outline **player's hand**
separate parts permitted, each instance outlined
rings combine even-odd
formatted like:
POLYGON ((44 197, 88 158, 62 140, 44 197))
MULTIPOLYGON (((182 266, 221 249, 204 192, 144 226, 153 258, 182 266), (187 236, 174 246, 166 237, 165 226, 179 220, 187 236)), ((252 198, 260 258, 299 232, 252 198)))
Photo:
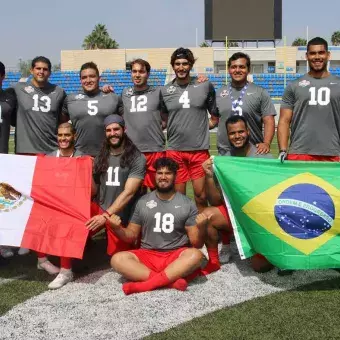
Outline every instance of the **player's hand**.
POLYGON ((203 83, 209 80, 209 78, 206 78, 208 77, 202 74, 198 74, 197 81, 199 83, 203 83))
POLYGON ((211 216, 209 217, 208 218, 205 214, 201 213, 197 215, 196 220, 196 224, 198 228, 205 228, 211 216))
POLYGON ((102 92, 105 93, 114 93, 114 89, 113 86, 109 85, 104 85, 102 88, 102 92))
POLYGON ((213 177, 213 157, 215 156, 211 156, 210 158, 205 161, 202 165, 203 169, 208 177, 213 177))
POLYGON ((284 163, 284 162, 287 158, 287 151, 284 151, 284 150, 280 152, 279 155, 278 159, 282 162, 280 163, 284 163))
POLYGON ((85 226, 86 224, 88 230, 93 231, 94 231, 100 228, 104 225, 105 225, 106 219, 103 215, 97 215, 95 216, 94 216, 85 223, 85 226))
POLYGON ((121 218, 117 215, 114 214, 112 215, 107 219, 110 225, 113 229, 120 227, 122 222, 121 223, 121 218))
POLYGON ((270 144, 266 143, 258 143, 257 145, 256 143, 257 150, 256 154, 266 154, 270 152, 270 144))

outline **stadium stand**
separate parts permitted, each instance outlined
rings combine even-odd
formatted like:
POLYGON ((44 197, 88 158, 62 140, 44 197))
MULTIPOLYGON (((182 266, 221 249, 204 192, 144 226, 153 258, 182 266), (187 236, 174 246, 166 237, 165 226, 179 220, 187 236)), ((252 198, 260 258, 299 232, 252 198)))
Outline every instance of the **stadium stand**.
POLYGON ((19 81, 21 77, 21 73, 17 72, 7 72, 6 75, 6 77, 3 83, 3 88, 5 89, 11 87, 12 87, 19 81))
MULTIPOLYGON (((280 100, 284 90, 285 83, 284 78, 284 74, 272 73, 265 73, 261 74, 253 74, 253 79, 254 83, 266 89, 274 100, 280 100)), ((102 72, 101 77, 100 86, 107 84, 113 85, 117 94, 121 94, 124 87, 133 86, 132 82, 130 78, 130 71, 126 70, 106 70, 102 72)), ((68 93, 72 93, 80 91, 81 87, 79 79, 79 71, 62 71, 52 73, 50 80, 51 83, 59 85, 68 93)), ((152 69, 149 80, 149 85, 160 86, 164 85, 166 81, 167 71, 166 69, 152 69)), ((214 74, 212 68, 207 68, 206 72, 209 79, 217 89, 225 83, 225 74, 214 74)), ((13 86, 20 79, 21 75, 20 73, 8 72, 3 87, 5 88, 13 86)), ((302 76, 302 74, 286 73, 286 84, 297 78, 302 76)), ((330 72, 340 77, 340 67, 331 67, 330 72)))

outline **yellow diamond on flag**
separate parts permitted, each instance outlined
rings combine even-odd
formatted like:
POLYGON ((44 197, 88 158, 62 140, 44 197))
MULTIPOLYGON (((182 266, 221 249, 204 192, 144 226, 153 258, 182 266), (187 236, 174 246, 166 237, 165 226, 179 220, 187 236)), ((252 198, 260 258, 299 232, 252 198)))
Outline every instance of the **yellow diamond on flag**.
POLYGON ((283 241, 305 254, 308 255, 323 245, 336 235, 340 234, 340 200, 340 191, 323 179, 310 173, 302 173, 286 180, 272 187, 253 198, 242 207, 243 212, 260 226, 283 241))

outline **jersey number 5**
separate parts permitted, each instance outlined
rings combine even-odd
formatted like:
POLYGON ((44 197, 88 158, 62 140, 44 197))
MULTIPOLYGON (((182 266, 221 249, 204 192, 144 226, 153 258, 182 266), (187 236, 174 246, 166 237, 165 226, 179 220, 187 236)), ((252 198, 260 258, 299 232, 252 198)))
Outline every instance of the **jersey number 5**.
POLYGON ((184 91, 179 99, 179 103, 183 104, 182 107, 185 108, 190 108, 190 100, 188 95, 188 91, 184 91))
POLYGON ((174 215, 170 213, 165 213, 162 217, 160 212, 159 212, 155 214, 154 217, 156 220, 156 224, 153 230, 155 232, 159 232, 159 233, 163 231, 165 233, 171 233, 174 229, 174 215))
POLYGON ((316 89, 315 87, 311 87, 309 90, 310 94, 311 92, 311 97, 309 103, 309 105, 311 105, 315 106, 319 104, 321 106, 325 106, 329 104, 330 102, 330 89, 326 87, 322 87, 318 89, 317 93, 316 94, 316 89))
POLYGON ((96 115, 98 112, 98 107, 94 104, 98 104, 98 100, 89 100, 88 103, 88 114, 91 115, 96 115))
POLYGON ((44 104, 44 106, 39 106, 39 95, 38 94, 34 94, 36 95, 33 95, 34 105, 32 108, 33 111, 49 112, 51 109, 51 98, 47 96, 42 96, 40 99, 44 104))
POLYGON ((106 183, 107 186, 120 186, 119 177, 119 167, 115 167, 113 170, 113 167, 109 167, 107 171, 108 177, 106 183))

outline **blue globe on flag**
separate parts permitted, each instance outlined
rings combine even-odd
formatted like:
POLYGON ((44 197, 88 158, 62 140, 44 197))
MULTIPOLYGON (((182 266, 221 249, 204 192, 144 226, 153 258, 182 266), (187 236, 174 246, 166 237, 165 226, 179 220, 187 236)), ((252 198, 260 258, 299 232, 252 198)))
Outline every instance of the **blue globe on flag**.
POLYGON ((293 237, 300 239, 312 239, 320 236, 330 229, 334 223, 335 213, 335 207, 332 199, 326 191, 320 187, 313 184, 296 184, 284 190, 278 198, 275 205, 274 210, 275 218, 282 230, 293 237))

